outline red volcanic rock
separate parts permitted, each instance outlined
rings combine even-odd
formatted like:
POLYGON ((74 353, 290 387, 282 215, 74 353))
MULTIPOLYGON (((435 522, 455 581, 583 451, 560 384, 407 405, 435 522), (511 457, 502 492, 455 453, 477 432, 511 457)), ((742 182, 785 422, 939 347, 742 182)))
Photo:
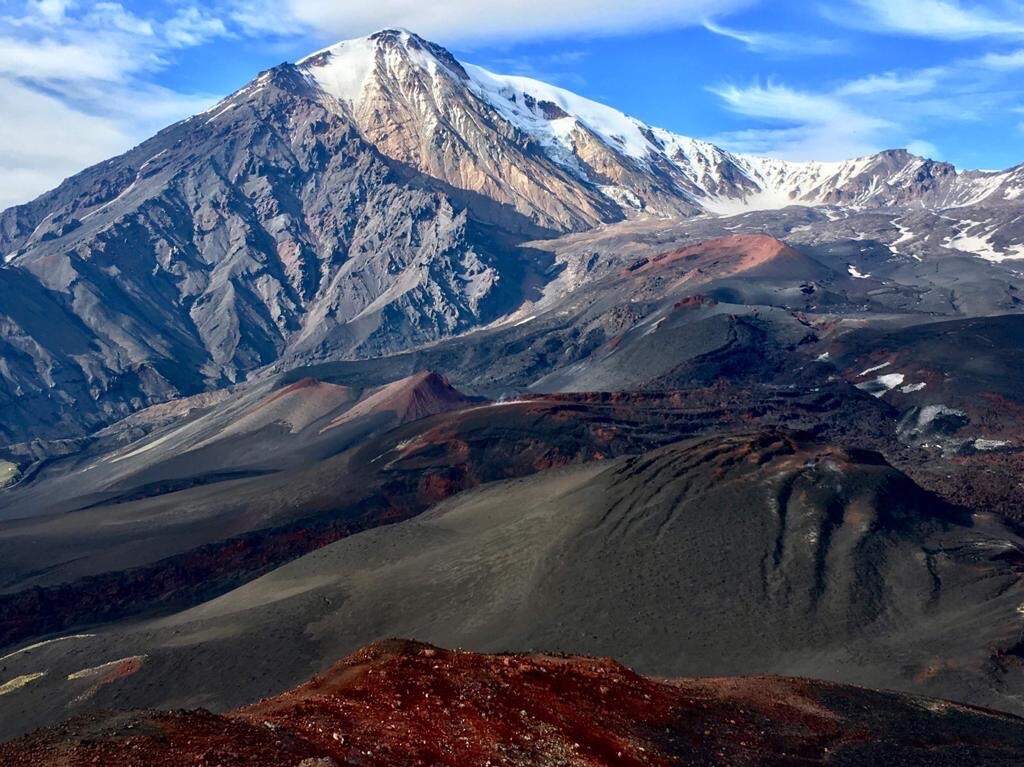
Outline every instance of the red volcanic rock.
POLYGON ((829 271, 826 267, 780 241, 767 235, 733 235, 690 245, 684 248, 660 254, 632 265, 622 273, 638 276, 672 267, 682 268, 704 280, 717 279, 743 273, 749 276, 774 277, 790 277, 800 279, 815 279, 823 277, 829 271))
POLYGON ((370 645, 297 689, 220 717, 205 711, 151 712, 85 717, 0 745, 0 762, 7 767, 41 767, 90 764, 147 767, 317 767, 360 765, 366 767, 520 765, 725 765, 736 766, 814 764, 871 765, 1019 764, 1024 757, 1024 719, 936 700, 806 680, 766 677, 662 681, 645 678, 610 660, 548 655, 480 655, 394 640, 370 645))
POLYGON ((145 661, 145 656, 132 656, 94 667, 81 670, 68 676, 68 682, 76 682, 82 679, 88 686, 76 699, 76 703, 89 699, 102 687, 137 673, 142 668, 145 661))
POLYGON ((718 302, 714 299, 702 294, 696 294, 688 296, 677 302, 673 305, 673 309, 678 310, 696 309, 703 307, 712 307, 716 306, 718 302))
POLYGON ((257 409, 265 407, 281 399, 301 393, 310 396, 318 395, 323 396, 326 391, 338 397, 352 397, 352 390, 347 387, 327 383, 311 377, 304 377, 275 391, 256 406, 257 409))
POLYGON ((359 417, 380 413, 390 413, 402 424, 462 407, 480 400, 462 394, 449 383, 447 379, 435 372, 424 371, 378 388, 363 398, 350 409, 330 423, 324 430, 330 429, 359 417))

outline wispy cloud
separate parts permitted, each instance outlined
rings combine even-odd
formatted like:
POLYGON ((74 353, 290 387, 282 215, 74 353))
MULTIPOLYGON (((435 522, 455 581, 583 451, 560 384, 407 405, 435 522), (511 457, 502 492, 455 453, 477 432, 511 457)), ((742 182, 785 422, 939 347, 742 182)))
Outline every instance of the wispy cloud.
POLYGON ((172 52, 229 34, 224 22, 195 6, 175 3, 163 17, 142 17, 119 3, 101 0, 26 0, 0 18, 0 100, 4 117, 0 124, 0 208, 32 198, 84 166, 116 154, 169 123, 200 110, 214 99, 208 94, 182 93, 151 84, 150 75, 169 65, 172 52))
POLYGON ((816 55, 841 53, 847 51, 847 45, 842 41, 805 35, 792 35, 772 32, 741 30, 726 26, 712 19, 706 19, 701 23, 709 32, 738 41, 752 51, 759 53, 793 55, 816 55))
POLYGON ((586 85, 588 81, 579 73, 579 64, 589 56, 585 50, 571 49, 539 54, 535 53, 515 55, 492 56, 479 63, 494 71, 527 77, 562 86, 579 88, 586 85))
POLYGON ((939 157, 940 151, 936 144, 931 142, 918 139, 907 142, 905 148, 910 152, 920 157, 933 158, 939 157))
POLYGON ((934 90, 945 71, 941 68, 931 68, 909 73, 887 72, 868 76, 848 82, 837 90, 838 95, 853 96, 876 96, 880 95, 899 96, 920 96, 934 90))
POLYGON ((1002 0, 995 9, 977 2, 965 3, 954 0, 853 0, 854 8, 829 6, 823 8, 827 16, 837 22, 874 31, 953 41, 959 41, 986 38, 1024 38, 1024 6, 1014 0, 1002 0))
POLYGON ((228 35, 228 31, 224 22, 219 18, 208 14, 194 6, 181 9, 164 24, 164 36, 168 44, 174 47, 190 47, 200 45, 210 40, 228 35))
POLYGON ((919 134, 923 126, 989 120, 1000 115, 1005 119, 1024 95, 1024 88, 1014 70, 1024 68, 1024 52, 966 57, 943 65, 911 70, 880 72, 833 85, 830 89, 800 90, 777 83, 746 86, 727 85, 711 88, 729 110, 760 121, 761 125, 720 135, 714 138, 735 149, 800 159, 838 159, 851 154, 863 154, 894 146, 914 147, 914 151, 941 158, 941 148, 919 134))
MULTIPOLYGON (((297 23, 328 38, 359 35, 389 26, 405 27, 442 42, 466 44, 495 40, 528 40, 579 34, 592 36, 699 25, 703 19, 729 13, 754 4, 755 0, 568 0, 511 0, 490 4, 484 9, 477 0, 437 0, 431 3, 420 0, 386 0, 372 3, 329 0, 287 0, 285 7, 290 23, 297 23)), ((264 23, 242 9, 240 13, 256 25, 264 23)))
POLYGON ((1011 71, 1024 69, 1024 48, 1007 53, 991 53, 987 54, 977 61, 979 65, 999 71, 1011 71))
POLYGON ((876 151, 878 136, 894 126, 889 120, 859 111, 842 99, 830 94, 813 93, 774 83, 742 87, 727 85, 711 89, 735 113, 778 125, 726 133, 712 138, 736 150, 757 154, 770 154, 796 160, 825 159, 840 159, 876 151))
POLYGON ((68 107, 58 100, 35 91, 9 79, 0 77, 0 112, 16 118, 0 120, 0 188, 0 208, 22 201, 27 190, 43 190, 84 162, 98 161, 123 148, 126 137, 114 120, 84 114, 68 107))

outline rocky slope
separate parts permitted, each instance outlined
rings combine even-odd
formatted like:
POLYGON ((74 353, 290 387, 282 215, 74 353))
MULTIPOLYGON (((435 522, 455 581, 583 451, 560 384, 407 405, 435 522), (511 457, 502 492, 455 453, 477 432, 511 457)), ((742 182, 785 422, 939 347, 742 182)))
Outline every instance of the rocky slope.
POLYGON ((801 763, 829 765, 926 764, 937 766, 962 764, 1011 765, 1024 758, 1024 722, 1016 717, 942 701, 804 680, 772 677, 656 680, 643 677, 611 660, 555 655, 482 655, 444 650, 423 644, 393 640, 371 644, 295 690, 221 716, 204 711, 143 712, 81 718, 0 746, 0 757, 8 767, 38 767, 115 763, 129 767, 193 767, 197 765, 293 767, 452 765, 568 765, 580 767, 696 764, 751 767, 801 763))
MULTIPOLYGON (((7 442, 72 429, 83 431, 152 402, 227 384, 284 355, 377 354, 449 335, 498 317, 520 301, 532 270, 540 265, 510 245, 512 236, 460 194, 394 164, 369 145, 347 118, 323 106, 321 93, 292 66, 270 71, 213 112, 174 126, 125 155, 79 175, 6 221, 18 221, 3 244, 16 252, 0 270, 2 435, 7 442)), ((502 213, 504 223, 536 234, 539 229, 502 213)))
POLYGON ((716 387, 650 394, 544 396, 496 403, 473 401, 438 385, 439 377, 422 375, 360 395, 350 388, 307 377, 226 402, 125 445, 113 434, 70 456, 51 459, 0 500, 0 647, 78 625, 95 625, 158 607, 191 604, 250 579, 272 567, 359 530, 407 518, 464 489, 495 480, 533 474, 544 469, 640 452, 693 434, 748 429, 752 423, 801 429, 825 439, 842 438, 868 446, 882 446, 892 433, 879 402, 845 384, 813 390, 783 391, 769 387, 716 387))
POLYGON ((958 172, 950 166, 895 151, 841 163, 792 163, 742 156, 652 126, 559 88, 461 63, 442 48, 403 30, 384 30, 266 72, 207 112, 170 127, 129 152, 80 173, 36 200, 0 213, 0 440, 7 444, 42 437, 81 435, 150 404, 231 384, 276 361, 291 365, 327 358, 365 357, 396 352, 485 325, 517 308, 557 273, 545 251, 521 247, 525 238, 582 230, 642 214, 680 219, 789 205, 831 206, 810 234, 815 243, 832 236, 835 218, 884 207, 900 212, 855 225, 857 238, 878 237, 900 252, 969 252, 996 261, 1020 256, 1024 241, 1018 211, 1024 182, 1020 168, 1003 173, 958 172))
MULTIPOLYGON (((877 398, 878 416, 893 439, 914 409, 954 408, 965 415, 960 441, 943 447, 933 439, 899 439, 886 444, 887 457, 905 470, 931 465, 927 486, 945 493, 963 481, 962 446, 976 439, 1000 442, 999 450, 979 451, 970 461, 982 473, 970 484, 990 501, 982 507, 960 493, 956 500, 973 508, 1012 513, 1019 506, 1016 482, 985 481, 982 475, 998 459, 1010 473, 1023 445, 1015 332, 1021 317, 963 319, 964 315, 1020 312, 1019 278, 1009 266, 963 257, 924 261, 892 256, 882 243, 839 239, 826 245, 791 246, 762 234, 734 234, 724 238, 701 239, 714 231, 713 221, 702 219, 687 224, 665 221, 656 229, 624 224, 532 246, 549 247, 561 270, 544 299, 490 327, 415 350, 372 359, 322 363, 149 408, 88 437, 36 441, 9 446, 0 455, 12 465, 14 486, 0 493, 0 516, 54 513, 140 492, 167 493, 195 482, 221 481, 240 471, 270 472, 296 468, 352 444, 364 415, 378 427, 391 422, 387 411, 419 416, 446 399, 443 391, 431 391, 429 378, 412 385, 425 369, 439 371, 459 389, 496 399, 521 398, 525 392, 673 391, 689 387, 714 387, 719 400, 746 408, 771 391, 774 409, 813 390, 826 399, 838 426, 829 439, 855 439, 845 412, 877 398), (907 379, 887 390, 872 387, 888 373, 907 379), (892 366, 863 377, 859 373, 887 362, 892 366)), ((808 217, 825 217, 809 209, 791 209, 766 220, 751 215, 735 221, 739 231, 754 232, 765 226, 781 235, 803 227, 808 217)))
MULTIPOLYGON (((992 515, 968 513, 939 501, 871 452, 845 449, 776 431, 700 437, 637 455, 635 446, 686 421, 685 409, 642 416, 624 405, 588 409, 568 399, 465 411, 453 423, 448 416, 367 444, 361 478, 386 465, 385 488, 416 477, 433 476, 404 496, 443 498, 476 482, 518 476, 457 494, 414 519, 350 535, 203 604, 162 617, 124 619, 82 630, 66 622, 67 639, 7 653, 6 679, 33 678, 33 683, 0 698, 0 733, 12 736, 93 708, 206 707, 222 710, 294 686, 338 657, 382 636, 399 635, 482 651, 547 649, 618 657, 645 673, 660 675, 792 674, 932 695, 1019 712, 1024 679, 1020 627, 1024 544, 1013 528, 992 515), (144 668, 80 703, 64 679, 77 671, 135 657, 147 657, 144 668), (591 459, 625 450, 635 455, 607 461, 591 459)), ((155 587, 166 609, 186 574, 213 558, 198 557, 178 568, 148 577, 143 569, 81 584, 101 587, 60 601, 61 589, 28 589, 8 602, 23 619, 29 615, 24 598, 36 592, 53 614, 98 603, 110 609, 128 590, 155 587)), ((22 582, 58 580, 72 568, 96 567, 97 556, 28 573, 22 582)), ((339 483, 338 476, 320 471, 320 484, 339 483)), ((42 538, 51 550, 56 542, 53 529, 42 538)), ((750 421, 755 405, 734 422, 750 421)), ((191 505, 181 496, 173 508, 191 505)))

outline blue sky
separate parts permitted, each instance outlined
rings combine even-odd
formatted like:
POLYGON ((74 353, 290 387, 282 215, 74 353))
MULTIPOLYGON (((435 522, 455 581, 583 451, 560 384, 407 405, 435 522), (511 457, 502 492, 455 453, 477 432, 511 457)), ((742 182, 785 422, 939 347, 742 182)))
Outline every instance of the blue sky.
POLYGON ((359 3, 346 0, 159 0, 0 0, 0 207, 28 200, 81 168, 126 149, 172 121, 201 110, 269 66, 297 58, 327 44, 389 26, 404 26, 450 48, 459 58, 501 72, 535 76, 612 105, 653 124, 739 150, 794 159, 840 159, 898 145, 969 168, 1004 168, 1024 161, 1024 2, 1005 0, 835 0, 828 2, 733 0, 524 0, 483 4, 475 0, 377 0, 359 3))

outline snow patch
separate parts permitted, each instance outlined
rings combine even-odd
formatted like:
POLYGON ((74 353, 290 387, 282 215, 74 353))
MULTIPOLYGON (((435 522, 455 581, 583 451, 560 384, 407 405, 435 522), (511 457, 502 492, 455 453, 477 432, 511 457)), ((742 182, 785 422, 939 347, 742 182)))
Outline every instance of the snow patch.
POLYGON ((901 373, 893 373, 880 376, 874 380, 886 388, 886 390, 890 390, 902 384, 905 379, 905 375, 901 373))
MULTIPOLYGON (((527 77, 497 74, 472 64, 463 64, 470 79, 470 88, 476 96, 493 108, 512 125, 539 142, 554 161, 573 170, 581 177, 586 176, 575 155, 574 144, 581 126, 596 136, 608 146, 632 159, 643 160, 657 151, 645 134, 647 126, 617 110, 560 88, 527 77)), ((608 197, 622 192, 602 189, 608 197)))
POLYGON ((238 105, 236 101, 235 103, 230 103, 218 111, 212 116, 205 121, 204 125, 208 125, 217 119, 222 115, 226 113, 234 108, 238 105))
POLYGON ((75 634, 56 638, 35 643, 22 648, 0 657, 0 662, 5 661, 22 653, 28 652, 54 643, 72 640, 91 638, 95 636, 94 634, 75 634))
POLYGON ((141 447, 119 456, 109 459, 113 464, 145 453, 165 443, 173 437, 177 432, 173 431, 141 447))
POLYGON ((973 445, 976 450, 983 451, 987 451, 996 450, 1005 447, 1010 444, 1008 441, 987 439, 985 438, 978 438, 974 440, 973 445))
POLYGON ((881 364, 868 368, 859 373, 857 377, 862 377, 868 374, 885 368, 891 365, 891 362, 886 362, 881 364))
POLYGON ((917 422, 917 428, 921 429, 928 426, 937 418, 945 415, 962 417, 966 415, 963 411, 948 407, 944 405, 929 405, 922 408, 918 415, 917 422))
POLYGON ((863 274, 858 270, 856 266, 852 265, 848 265, 848 271, 851 276, 857 279, 869 279, 871 276, 871 274, 863 274))
POLYGON ((1001 172, 989 172, 979 178, 964 179, 953 192, 953 199, 947 201, 946 208, 968 207, 979 203, 992 196, 1009 177, 1011 173, 1001 172))
MULTIPOLYGON (((966 219, 956 222, 959 229, 958 233, 946 238, 942 244, 946 248, 966 252, 996 263, 1012 259, 1019 259, 1024 258, 1024 244, 1020 244, 998 248, 992 241, 999 225, 992 225, 991 221, 975 221, 966 219)), ((945 216, 948 220, 957 221, 945 216)))
POLYGON ((606 185, 599 187, 600 191, 606 196, 613 200, 618 204, 639 210, 643 208, 643 203, 632 191, 624 187, 618 186, 606 185))
POLYGON ((918 234, 903 225, 898 219, 893 219, 892 224, 900 231, 900 236, 895 240, 889 244, 889 248, 893 253, 900 254, 900 246, 917 238, 918 234))
POLYGON ((80 221, 84 221, 111 206, 123 198, 133 190, 137 184, 138 178, 133 182, 114 198, 103 204, 81 217, 80 221))
POLYGON ((297 62, 297 66, 306 69, 323 90, 340 101, 346 102, 351 106, 357 105, 376 60, 376 42, 367 37, 342 42, 317 52, 297 62))
POLYGON ((17 690, 46 675, 47 672, 43 671, 19 676, 14 678, 3 684, 0 684, 0 696, 6 695, 17 690))
POLYGON ((138 167, 140 171, 147 166, 156 159, 166 153, 168 149, 163 149, 153 155, 145 161, 138 167))
POLYGON ((871 381, 858 384, 857 388, 866 391, 876 397, 880 397, 902 384, 905 379, 905 375, 901 373, 892 373, 883 375, 877 377, 871 381))
POLYGON ((648 336, 655 332, 667 321, 667 317, 662 317, 652 324, 649 328, 645 330, 642 337, 648 336))

